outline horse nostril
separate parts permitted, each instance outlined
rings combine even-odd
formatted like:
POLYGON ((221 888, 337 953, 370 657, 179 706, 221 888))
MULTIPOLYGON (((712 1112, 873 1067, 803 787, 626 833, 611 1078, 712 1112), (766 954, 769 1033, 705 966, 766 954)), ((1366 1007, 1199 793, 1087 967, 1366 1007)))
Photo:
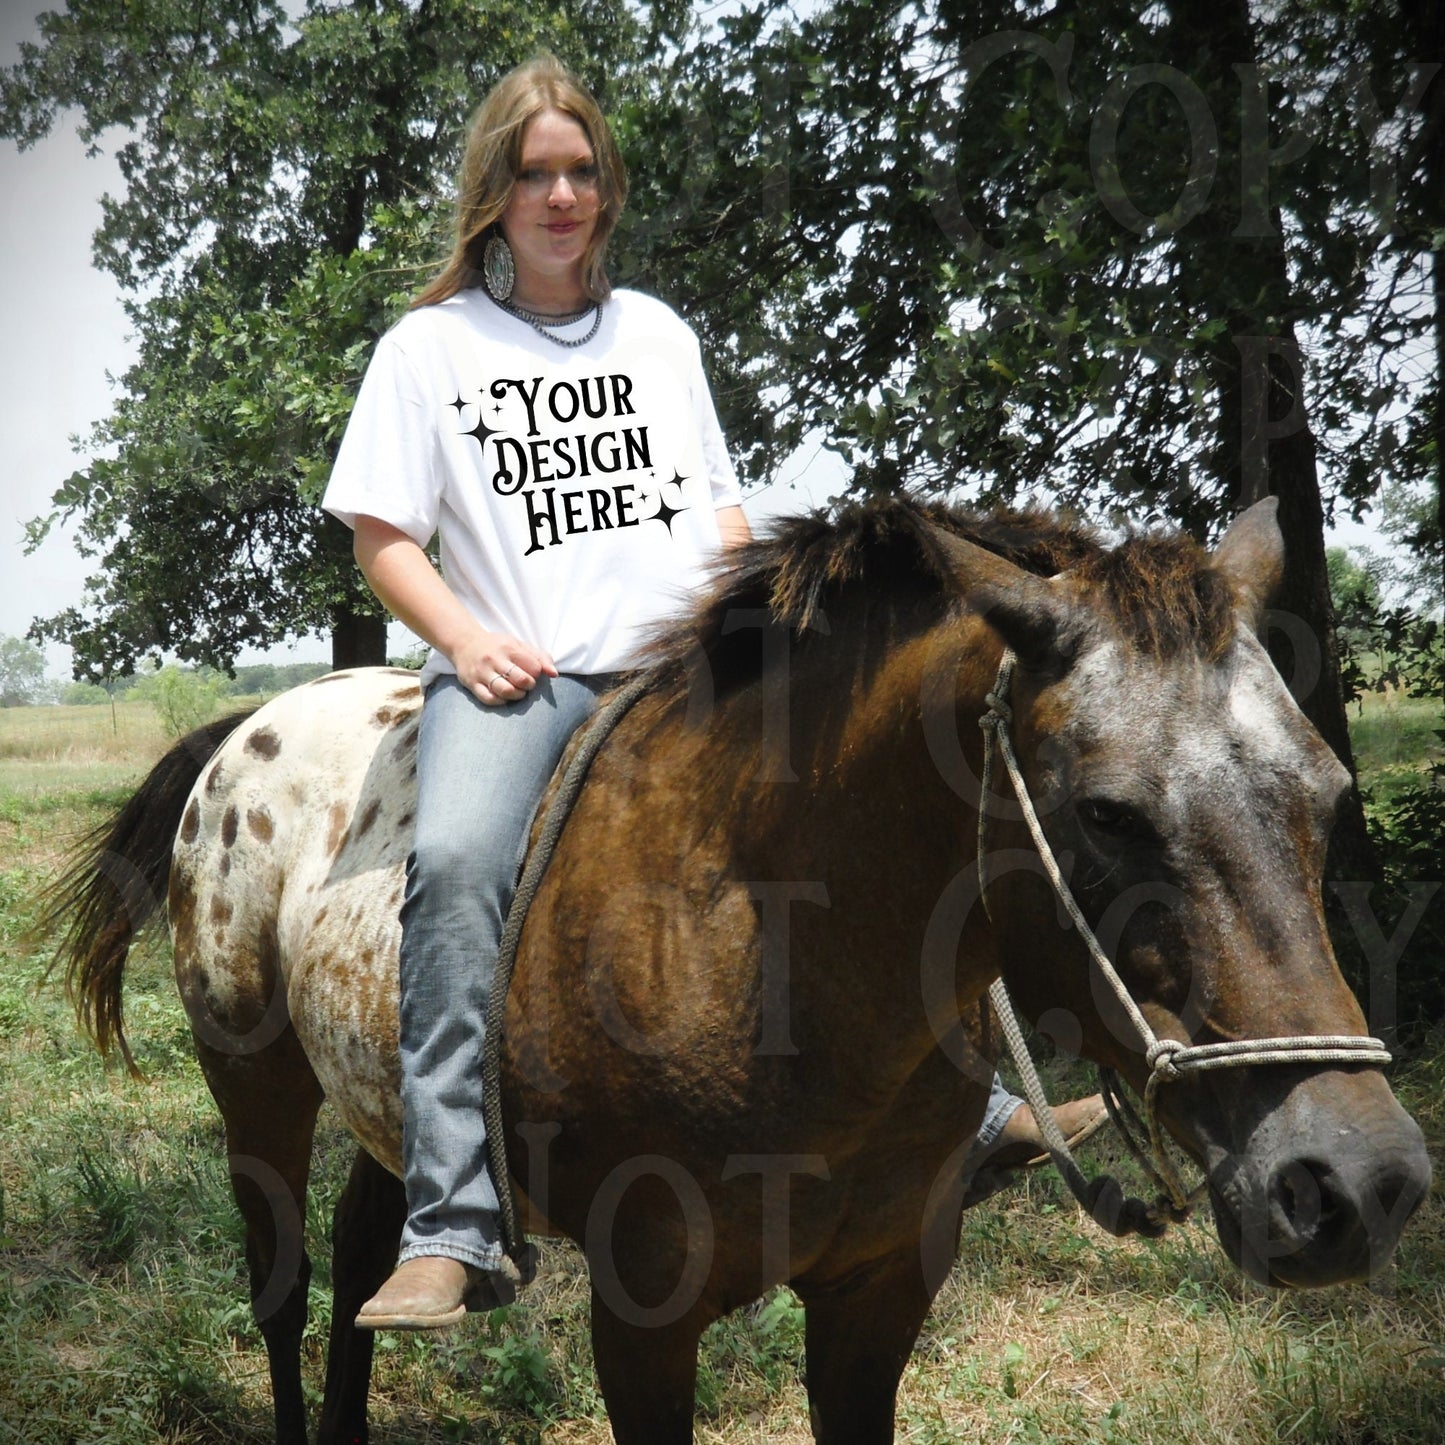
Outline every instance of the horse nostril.
POLYGON ((1429 1187, 1428 1174, 1422 1179, 1419 1171, 1402 1164, 1397 1167, 1381 1170, 1374 1181, 1374 1200, 1379 1214, 1386 1219, 1392 1220, 1398 1217, 1402 1225, 1419 1205, 1429 1187))
POLYGON ((1337 1220, 1344 1203, 1333 1180, 1333 1171, 1327 1164, 1313 1160, 1294 1160, 1277 1169, 1271 1181, 1269 1199, 1276 1217, 1296 1239, 1327 1229, 1337 1220))
POLYGON ((1338 1129, 1320 1145, 1283 1159, 1276 1153, 1251 1176, 1246 1157, 1233 1169, 1217 1166, 1211 1177, 1221 1238, 1241 1267, 1255 1279, 1278 1285, 1313 1287, 1370 1278, 1388 1262, 1407 1220, 1430 1188, 1429 1158, 1411 1126, 1392 1139, 1365 1141, 1362 1131, 1338 1129))

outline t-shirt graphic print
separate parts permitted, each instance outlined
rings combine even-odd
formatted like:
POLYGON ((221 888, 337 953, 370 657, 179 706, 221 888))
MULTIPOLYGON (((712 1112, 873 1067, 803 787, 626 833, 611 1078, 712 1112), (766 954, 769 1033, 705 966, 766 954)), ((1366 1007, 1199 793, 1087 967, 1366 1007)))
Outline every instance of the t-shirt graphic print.
MULTIPOLYGON (((365 378, 322 505, 352 526, 360 513, 381 517, 423 545, 438 534, 443 574, 479 622, 549 651, 562 671, 590 673, 631 666, 650 632, 698 586, 719 547, 716 510, 742 501, 691 331, 665 305, 636 293, 619 291, 606 304, 596 335, 582 347, 563 348, 475 291, 408 314, 380 343, 365 378)), ((450 668, 444 657, 432 657, 423 680, 450 668)), ((590 314, 574 328, 585 336, 590 314)))
MULTIPOLYGON (((687 438, 674 436, 677 411, 657 413, 655 403, 669 392, 666 378, 640 386, 636 370, 550 381, 544 376, 499 378, 479 388, 475 423, 465 430, 481 447, 484 472, 490 467, 490 487, 498 497, 518 497, 525 509, 529 537, 524 557, 581 535, 643 525, 648 518, 662 522, 671 538, 673 520, 695 503, 683 494, 690 481, 699 503, 712 507, 711 492, 700 470, 692 478, 679 471, 676 453, 686 447, 687 438), (668 479, 661 480, 652 453, 656 441, 674 456, 668 479), (649 420, 638 414, 645 397, 655 404, 649 420)), ((451 404, 465 417, 473 410, 460 393, 451 404)))

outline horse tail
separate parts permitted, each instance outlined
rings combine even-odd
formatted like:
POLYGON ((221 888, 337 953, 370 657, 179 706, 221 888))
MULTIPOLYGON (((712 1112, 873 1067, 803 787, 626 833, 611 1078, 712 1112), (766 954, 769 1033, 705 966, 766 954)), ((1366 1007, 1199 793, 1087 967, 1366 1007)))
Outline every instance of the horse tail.
POLYGON ((117 1046, 131 1075, 141 1077, 123 1031, 122 987, 124 967, 132 942, 161 910, 166 897, 175 838, 187 800, 204 767, 234 729, 254 712, 253 708, 212 722, 183 737, 161 758, 135 792, 116 812, 79 840, 68 867, 45 890, 39 927, 44 930, 64 929, 50 968, 64 967, 67 993, 79 1020, 105 1057, 117 1046))

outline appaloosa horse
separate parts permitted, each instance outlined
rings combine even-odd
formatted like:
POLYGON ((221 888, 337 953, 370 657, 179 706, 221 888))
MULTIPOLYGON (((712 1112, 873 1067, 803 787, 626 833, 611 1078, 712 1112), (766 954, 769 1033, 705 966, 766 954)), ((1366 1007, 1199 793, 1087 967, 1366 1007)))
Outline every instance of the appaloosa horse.
MULTIPOLYGON (((1148 1074, 1139 1037, 1059 911, 1015 808, 994 799, 986 909, 975 877, 982 712, 1006 642, 1018 656, 1010 726, 1026 780, 1082 910, 1157 1036, 1199 1044, 1282 1035, 1362 1035, 1364 1018, 1335 966, 1321 911, 1320 874, 1332 813, 1350 779, 1292 702, 1256 636, 1283 562, 1272 504, 1245 513, 1211 556, 1183 539, 1135 537, 1113 548, 1043 518, 980 518, 893 502, 788 523, 746 551, 658 655, 650 686, 598 754, 530 912, 506 1013, 503 1091, 512 1169, 527 1227, 578 1241, 592 1271, 594 1361, 617 1441, 656 1445, 691 1439, 697 1341, 709 1322, 786 1280, 806 1307, 806 1377, 814 1435, 823 1442, 892 1440, 896 1384, 957 1239, 960 1165, 983 1110, 992 1052, 981 996, 1000 971, 1026 1013, 1142 1090, 1148 1074)), ((183 742, 156 770, 68 880, 70 978, 101 1046, 121 1037, 121 965, 153 892, 168 885, 176 967, 202 1066, 222 1114, 275 1396, 278 1441, 305 1441, 298 1357, 309 1272, 300 1233, 314 1118, 326 1096, 362 1144, 335 1224, 335 1306, 321 1440, 364 1440, 371 1339, 349 1322, 391 1265, 401 1218, 395 964, 420 696, 404 671, 336 673, 183 742)), ((1430 1177, 1420 1134, 1374 1066, 1286 1060, 1182 1077, 1159 1089, 1159 1118, 1205 1172, 1224 1249, 1259 1278, 1284 1286, 1362 1278, 1386 1259, 1430 1177)))

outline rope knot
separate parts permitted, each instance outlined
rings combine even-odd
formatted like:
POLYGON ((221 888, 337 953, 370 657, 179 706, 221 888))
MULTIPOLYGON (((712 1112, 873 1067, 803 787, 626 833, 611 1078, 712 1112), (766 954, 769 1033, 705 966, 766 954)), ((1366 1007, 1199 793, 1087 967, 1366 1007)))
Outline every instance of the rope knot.
POLYGON ((986 730, 995 729, 1012 721, 1013 714, 1009 705, 995 691, 991 691, 984 697, 988 709, 980 718, 979 725, 986 730))
POLYGON ((1147 1049, 1146 1062, 1151 1072, 1151 1078, 1156 1076, 1163 1081, 1173 1081, 1181 1077, 1183 1072, 1174 1061, 1176 1056, 1187 1051, 1189 1046, 1178 1040, 1166 1038, 1157 1040, 1147 1049))

